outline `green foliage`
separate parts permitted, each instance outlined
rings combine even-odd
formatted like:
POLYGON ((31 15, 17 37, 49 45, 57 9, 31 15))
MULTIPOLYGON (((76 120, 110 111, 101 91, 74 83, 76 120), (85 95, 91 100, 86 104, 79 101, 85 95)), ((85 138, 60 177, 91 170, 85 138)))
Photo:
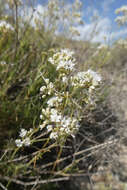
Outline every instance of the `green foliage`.
POLYGON ((47 50, 52 47, 46 42, 48 34, 45 33, 45 38, 41 38, 38 33, 33 28, 29 27, 25 34, 21 38, 17 46, 15 41, 14 32, 1 32, 0 45, 1 49, 0 54, 0 82, 1 80, 0 87, 0 99, 1 103, 0 116, 1 117, 0 128, 2 129, 2 133, 0 135, 4 145, 4 141, 12 136, 12 131, 16 134, 21 126, 27 128, 33 127, 39 122, 37 119, 39 115, 41 107, 39 100, 39 96, 38 94, 41 82, 43 81, 37 80, 38 73, 42 68, 45 61, 45 56, 41 55, 43 51, 47 50), (33 32, 33 36, 29 35, 33 32), (34 39, 38 38, 38 42, 34 39))

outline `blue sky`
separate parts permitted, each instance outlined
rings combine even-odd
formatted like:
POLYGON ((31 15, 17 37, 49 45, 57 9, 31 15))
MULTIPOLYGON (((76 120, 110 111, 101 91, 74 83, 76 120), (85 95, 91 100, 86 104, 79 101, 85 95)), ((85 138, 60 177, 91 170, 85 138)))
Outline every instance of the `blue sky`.
MULTIPOLYGON (((82 6, 83 18, 85 24, 83 26, 79 26, 78 29, 80 30, 81 34, 81 39, 86 40, 90 38, 89 32, 90 33, 94 29, 94 25, 91 21, 92 16, 96 14, 99 18, 98 23, 98 27, 97 27, 100 34, 94 37, 93 41, 101 42, 103 43, 105 42, 104 38, 105 36, 107 40, 106 44, 108 41, 112 41, 120 38, 124 38, 127 37, 127 27, 118 27, 117 23, 114 21, 117 15, 116 16, 115 11, 118 7, 119 8, 124 5, 127 5, 127 0, 82 0, 83 8, 82 6)), ((48 1, 46 0, 37 0, 37 5, 42 5, 42 6, 48 1)), ((68 3, 71 3, 75 0, 64 0, 68 3)))

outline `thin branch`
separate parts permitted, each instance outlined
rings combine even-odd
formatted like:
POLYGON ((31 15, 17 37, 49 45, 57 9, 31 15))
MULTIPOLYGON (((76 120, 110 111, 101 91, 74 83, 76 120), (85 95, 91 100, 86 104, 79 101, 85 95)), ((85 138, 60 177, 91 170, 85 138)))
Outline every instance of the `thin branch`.
POLYGON ((7 190, 7 188, 1 183, 0 182, 0 186, 3 190, 7 190))
POLYGON ((2 177, 0 174, 0 179, 13 182, 20 185, 27 186, 35 185, 36 183, 39 184, 44 184, 58 182, 62 181, 66 181, 70 179, 70 177, 62 177, 51 179, 37 181, 25 182, 24 182, 20 180, 14 179, 16 178, 11 178, 6 176, 2 177))

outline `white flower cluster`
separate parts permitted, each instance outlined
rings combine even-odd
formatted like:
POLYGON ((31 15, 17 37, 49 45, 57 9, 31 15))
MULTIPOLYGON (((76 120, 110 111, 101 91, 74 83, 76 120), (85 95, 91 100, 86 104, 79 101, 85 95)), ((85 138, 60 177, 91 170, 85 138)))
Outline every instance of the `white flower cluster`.
MULTIPOLYGON (((42 124, 40 125, 40 129, 46 128, 49 133, 50 131, 50 138, 55 140, 59 139, 66 140, 67 136, 70 136, 75 137, 76 132, 78 131, 80 126, 78 120, 79 122, 80 117, 78 112, 74 110, 73 101, 73 100, 78 101, 75 96, 73 97, 72 98, 73 90, 75 91, 75 89, 80 88, 86 89, 87 93, 83 94, 79 97, 85 98, 87 99, 86 103, 90 102, 90 104, 94 105, 94 97, 93 95, 96 89, 100 84, 101 80, 101 76, 95 72, 89 69, 87 72, 79 72, 73 76, 72 76, 71 72, 74 72, 75 60, 73 57, 74 52, 71 51, 67 49, 63 49, 58 52, 57 52, 51 57, 48 60, 50 63, 56 66, 56 71, 58 71, 58 79, 53 81, 53 83, 48 79, 43 77, 45 84, 40 89, 41 95, 43 92, 43 94, 42 98, 46 97, 45 110, 43 107, 40 117, 42 124), (71 101, 70 105, 67 103, 71 101)), ((80 102, 82 101, 81 99, 80 102)))
POLYGON ((20 137, 20 139, 16 139, 15 142, 17 147, 28 146, 30 146, 31 142, 30 137, 28 137, 28 133, 29 135, 32 131, 32 129, 31 129, 28 131, 22 128, 19 135, 20 137))
MULTIPOLYGON (((50 137, 51 139, 55 139, 57 140, 58 138, 62 138, 64 140, 65 137, 69 135, 73 137, 74 137, 76 132, 78 131, 79 127, 78 120, 76 118, 72 117, 64 116, 59 112, 58 111, 57 109, 52 108, 42 109, 42 114, 47 117, 47 120, 44 121, 42 125, 40 125, 40 129, 42 129, 46 126, 48 132, 50 132, 50 137)), ((43 120, 43 115, 42 118, 43 120)))
POLYGON ((57 124, 55 128, 54 128, 50 126, 50 129, 48 125, 48 132, 49 130, 53 132, 50 133, 50 137, 51 139, 55 139, 57 140, 58 138, 62 138, 64 140, 65 137, 66 139, 66 136, 71 135, 69 136, 75 137, 76 132, 79 130, 80 124, 79 126, 78 122, 76 118, 73 118, 65 116, 66 117, 61 117, 61 119, 57 124))
POLYGON ((62 102, 62 97, 58 98, 60 97, 55 96, 51 98, 50 98, 47 103, 49 107, 54 107, 52 106, 58 107, 60 105, 58 104, 62 102))
POLYGON ((127 15, 125 16, 119 16, 114 20, 119 24, 124 25, 127 21, 127 15))
POLYGON ((86 86, 94 88, 99 85, 99 84, 101 81, 101 76, 95 72, 90 69, 86 72, 78 72, 75 76, 71 78, 72 80, 72 85, 76 87, 88 87, 86 86))
POLYGON ((127 13, 127 6, 123 6, 115 10, 115 13, 118 14, 122 12, 125 13, 127 13))
POLYGON ((42 98, 45 98, 47 94, 48 95, 51 95, 52 94, 54 90, 53 91, 54 87, 53 83, 48 80, 50 79, 44 78, 45 84, 46 85, 43 85, 40 89, 41 95, 42 93, 42 98))
POLYGON ((121 7, 117 9, 116 9, 115 13, 118 14, 122 13, 123 15, 122 16, 118 16, 115 20, 118 24, 123 25, 127 22, 127 6, 123 6, 121 7))
POLYGON ((72 55, 75 53, 67 49, 63 49, 61 50, 60 51, 60 52, 55 53, 52 58, 51 56, 48 61, 52 64, 55 65, 56 65, 56 70, 58 71, 62 70, 63 72, 66 71, 72 71, 74 70, 75 62, 75 57, 74 59, 72 55))
POLYGON ((14 31, 14 28, 11 26, 12 25, 3 20, 1 20, 0 23, 0 28, 5 28, 3 29, 14 31))
POLYGON ((63 75, 62 78, 62 82, 64 83, 68 83, 68 77, 63 75))

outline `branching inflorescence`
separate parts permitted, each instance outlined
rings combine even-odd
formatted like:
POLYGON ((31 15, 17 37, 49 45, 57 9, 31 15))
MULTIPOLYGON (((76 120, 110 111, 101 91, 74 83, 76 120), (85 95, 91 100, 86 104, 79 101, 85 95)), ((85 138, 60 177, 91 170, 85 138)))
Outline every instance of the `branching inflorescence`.
MULTIPOLYGON (((63 49, 59 51, 56 51, 53 55, 48 58, 47 62, 50 68, 53 67, 53 68, 57 74, 54 78, 50 78, 51 70, 47 70, 41 73, 42 80, 43 85, 40 87, 40 91, 43 107, 41 111, 40 117, 41 123, 39 127, 40 131, 46 130, 49 134, 49 139, 53 139, 56 141, 64 143, 66 141, 67 137, 71 136, 74 138, 80 127, 80 121, 84 114, 83 110, 92 107, 90 106, 95 106, 97 96, 96 92, 101 83, 101 76, 95 72, 90 69, 85 72, 79 72, 75 74, 75 69, 76 61, 74 57, 73 58, 74 53, 68 49, 63 49)), ((15 141, 17 147, 28 146, 32 143, 32 140, 30 134, 33 130, 28 131, 24 129, 21 129, 20 138, 15 141)))

